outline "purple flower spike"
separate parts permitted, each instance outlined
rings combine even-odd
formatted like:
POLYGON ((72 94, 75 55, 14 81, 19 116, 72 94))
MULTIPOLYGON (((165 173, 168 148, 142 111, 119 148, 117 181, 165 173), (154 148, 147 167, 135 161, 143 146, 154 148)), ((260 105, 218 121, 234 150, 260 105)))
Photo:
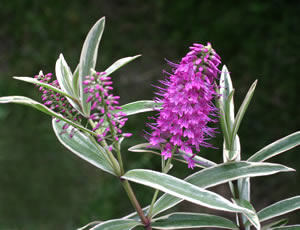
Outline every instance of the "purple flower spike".
POLYGON ((217 94, 214 88, 214 81, 217 79, 220 72, 217 67, 221 63, 219 55, 213 50, 209 42, 206 47, 200 44, 194 44, 190 48, 190 52, 183 58, 179 64, 168 62, 174 68, 171 74, 168 74, 166 80, 161 82, 166 88, 157 87, 160 91, 156 94, 161 98, 156 98, 155 101, 162 104, 162 108, 159 112, 158 117, 154 118, 155 122, 148 125, 152 130, 149 139, 150 144, 157 147, 164 146, 162 149, 162 154, 166 160, 172 156, 172 150, 175 146, 179 149, 191 155, 183 156, 188 162, 188 168, 193 168, 195 165, 193 158, 196 155, 192 152, 200 152, 200 146, 205 147, 213 147, 207 141, 210 137, 214 137, 215 129, 207 126, 208 122, 218 122, 212 118, 217 116, 217 109, 211 101, 217 94))
POLYGON ((98 142, 102 141, 104 137, 112 137, 107 133, 109 132, 114 136, 114 140, 118 141, 121 136, 125 137, 129 137, 131 135, 122 135, 121 129, 125 124, 128 118, 123 118, 127 115, 119 111, 121 109, 118 105, 119 96, 115 96, 109 92, 114 88, 111 87, 112 83, 111 78, 107 76, 105 76, 106 72, 98 72, 91 76, 86 76, 83 84, 87 86, 83 92, 88 95, 87 103, 91 102, 91 111, 92 115, 90 117, 95 123, 96 125, 93 129, 96 133, 99 129, 102 133, 98 138, 98 142), (104 121, 109 119, 111 124, 114 128, 113 133, 107 127, 108 124, 104 121), (104 133, 103 130, 105 129, 104 133))

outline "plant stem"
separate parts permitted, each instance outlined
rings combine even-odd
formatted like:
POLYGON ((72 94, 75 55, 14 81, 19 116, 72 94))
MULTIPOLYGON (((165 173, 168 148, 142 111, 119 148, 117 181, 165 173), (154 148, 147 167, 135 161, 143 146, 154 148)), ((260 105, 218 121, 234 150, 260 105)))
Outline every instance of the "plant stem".
MULTIPOLYGON (((238 183, 237 180, 232 182, 234 191, 234 194, 233 194, 236 199, 240 199, 239 191, 238 187, 238 183)), ((243 221, 242 214, 240 213, 236 214, 238 215, 238 219, 240 230, 245 230, 245 227, 243 221)))
MULTIPOLYGON (((172 150, 172 154, 170 158, 169 157, 166 164, 165 165, 165 160, 164 160, 162 155, 162 171, 163 173, 167 173, 169 171, 173 156, 177 148, 177 146, 174 146, 172 150)), ((147 217, 150 221, 152 217, 152 214, 153 208, 159 192, 159 190, 155 190, 155 192, 153 196, 152 200, 148 213, 147 217)))
POLYGON ((122 157, 119 144, 117 140, 116 139, 117 135, 116 137, 115 129, 113 125, 109 116, 108 117, 109 110, 106 103, 105 102, 103 92, 101 92, 101 98, 103 102, 103 106, 105 111, 105 115, 107 120, 109 124, 110 130, 112 136, 113 144, 115 148, 115 150, 117 154, 118 162, 119 162, 121 175, 125 174, 124 173, 124 170, 122 157))
POLYGON ((151 204, 149 209, 148 214, 147 216, 150 221, 152 217, 152 214, 153 208, 159 192, 159 190, 155 190, 155 192, 153 196, 151 204))
MULTIPOLYGON (((121 176, 121 170, 119 165, 112 152, 110 150, 109 152, 108 146, 105 140, 103 139, 100 143, 105 150, 105 152, 108 154, 104 156, 107 158, 107 155, 109 159, 108 161, 112 166, 113 167, 116 174, 116 175, 121 176)), ((96 126, 94 122, 90 119, 89 120, 90 125, 94 128, 96 126)), ((94 138, 95 137, 90 137, 90 139, 94 142, 98 149, 98 144, 94 138)))
POLYGON ((122 184, 132 204, 136 210, 142 222, 145 226, 147 230, 151 230, 152 229, 150 225, 150 223, 147 217, 145 216, 143 211, 138 201, 137 200, 135 195, 128 181, 126 180, 122 180, 122 184))

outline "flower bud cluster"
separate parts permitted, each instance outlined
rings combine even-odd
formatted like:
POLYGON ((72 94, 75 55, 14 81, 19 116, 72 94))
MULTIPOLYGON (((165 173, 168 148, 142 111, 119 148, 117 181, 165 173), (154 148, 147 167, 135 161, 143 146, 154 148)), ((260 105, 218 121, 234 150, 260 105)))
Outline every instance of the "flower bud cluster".
POLYGON ((91 76, 86 76, 84 81, 82 83, 86 86, 84 89, 84 93, 88 95, 85 103, 91 103, 91 112, 90 119, 95 122, 95 126, 92 130, 98 133, 98 140, 99 142, 106 138, 114 138, 117 142, 120 137, 129 137, 133 134, 127 133, 122 133, 121 129, 129 118, 125 118, 126 114, 121 111, 121 107, 119 105, 119 96, 115 96, 109 91, 113 90, 111 78, 112 77, 106 76, 105 72, 97 72, 91 76))
MULTIPOLYGON (((39 87, 39 91, 43 93, 41 97, 44 105, 48 107, 52 110, 62 115, 68 119, 76 122, 78 121, 80 122, 82 118, 78 112, 79 111, 75 110, 65 97, 58 93, 53 91, 53 90, 40 86, 36 85, 36 87, 39 87)), ((52 73, 49 73, 45 75, 41 73, 40 74, 35 76, 35 80, 36 79, 41 82, 44 83, 48 84, 58 89, 61 89, 59 83, 56 79, 52 81, 52 73)), ((66 123, 63 126, 63 132, 64 134, 70 125, 66 123)), ((73 136, 76 130, 74 127, 69 134, 71 138, 73 136)), ((59 120, 56 121, 59 122, 59 120)))
POLYGON ((171 74, 168 74, 166 80, 161 82, 166 88, 157 87, 161 90, 156 94, 160 97, 155 99, 157 102, 162 104, 162 108, 159 113, 158 117, 154 118, 155 122, 149 125, 152 130, 149 139, 150 144, 154 146, 158 146, 162 147, 162 154, 166 160, 171 157, 174 147, 188 154, 183 157, 189 162, 188 167, 193 168, 195 164, 194 155, 200 151, 200 146, 205 147, 213 147, 207 141, 209 138, 214 137, 215 129, 207 126, 208 122, 217 122, 212 118, 217 116, 217 110, 211 100, 217 95, 214 86, 214 82, 218 77, 219 70, 216 67, 221 63, 219 55, 213 50, 209 42, 206 46, 199 44, 195 44, 190 48, 190 52, 183 58, 179 64, 169 63, 174 68, 171 74))

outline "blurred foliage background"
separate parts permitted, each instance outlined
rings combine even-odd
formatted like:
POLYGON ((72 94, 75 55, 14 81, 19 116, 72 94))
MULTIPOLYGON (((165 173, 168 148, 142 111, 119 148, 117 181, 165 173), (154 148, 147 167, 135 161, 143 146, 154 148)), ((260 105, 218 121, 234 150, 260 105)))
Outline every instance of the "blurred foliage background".
MULTIPOLYGON (((24 95, 39 100, 40 96, 37 89, 28 84, 13 80, 11 76, 34 76, 41 68, 45 73, 54 72, 56 60, 61 52, 73 70, 77 64, 84 39, 91 26, 102 16, 106 16, 106 27, 99 50, 97 70, 102 71, 117 59, 138 54, 144 55, 138 60, 129 64, 112 76, 115 82, 116 94, 120 95, 123 103, 144 99, 151 99, 159 79, 163 78, 162 70, 171 71, 164 58, 178 63, 193 42, 205 43, 210 41, 229 69, 236 90, 235 102, 238 107, 254 79, 259 79, 256 91, 239 131, 244 159, 266 145, 300 129, 299 93, 300 33, 299 27, 300 17, 300 5, 298 1, 275 0, 271 1, 210 1, 206 0, 174 1, 167 0, 147 1, 129 0, 131 1, 78 0, 68 1, 2 0, 0 4, 0 96, 13 95, 24 95)), ((1 105, 0 113, 0 229, 74 229, 91 221, 122 217, 133 210, 118 181, 108 175, 76 157, 59 144, 51 128, 50 118, 29 108, 16 105, 1 105)), ((259 209, 278 200, 299 194, 300 188, 300 157, 299 148, 274 158, 273 162, 280 162, 298 170, 298 172, 269 177, 253 179, 252 195, 255 208, 259 209)), ((125 152, 126 168, 146 168, 159 169, 160 161, 158 157, 146 154, 130 153, 125 152)), ((126 149, 131 145, 144 142, 143 135, 148 114, 131 117, 125 128, 134 133, 134 138, 128 139, 122 148, 126 149)), ((221 163, 221 134, 212 142, 220 148, 216 150, 203 149, 201 153, 206 157, 221 163)), ((152 194, 150 189, 134 185, 138 197, 143 205, 149 204, 152 194)), ((176 163, 174 173, 182 178, 192 172, 184 165, 176 163)), ((214 189, 228 194, 226 185, 214 189)), ((290 223, 296 223, 299 211, 291 217, 290 223)), ((179 207, 184 209, 191 204, 184 204, 179 207)), ((202 211, 198 206, 194 209, 202 211)))

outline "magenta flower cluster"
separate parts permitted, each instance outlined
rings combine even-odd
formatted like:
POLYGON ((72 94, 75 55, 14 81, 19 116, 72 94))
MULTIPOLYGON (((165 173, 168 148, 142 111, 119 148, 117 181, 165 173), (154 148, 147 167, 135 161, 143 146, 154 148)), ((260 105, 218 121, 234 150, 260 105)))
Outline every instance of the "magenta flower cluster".
POLYGON ((149 124, 152 130, 149 139, 150 145, 162 148, 162 154, 166 160, 172 156, 172 151, 177 151, 181 150, 185 153, 184 157, 188 162, 188 167, 192 169, 195 165, 194 157, 200 150, 200 146, 207 147, 213 147, 207 141, 209 138, 214 137, 215 129, 208 127, 208 122, 216 122, 217 110, 212 101, 216 94, 214 82, 218 77, 220 71, 216 68, 221 63, 219 55, 212 48, 210 42, 206 46, 199 44, 194 44, 190 48, 190 52, 185 55, 179 64, 169 63, 174 68, 171 74, 168 74, 167 79, 161 82, 166 88, 157 87, 161 90, 156 94, 160 96, 154 100, 162 104, 162 108, 159 112, 158 116, 153 124, 149 124))
POLYGON ((84 93, 89 95, 85 103, 91 103, 91 112, 90 119, 95 122, 95 126, 92 130, 98 132, 98 140, 99 142, 106 138, 114 138, 117 142, 119 139, 119 137, 129 137, 132 135, 129 133, 122 133, 121 129, 129 118, 125 118, 126 114, 121 111, 121 107, 118 105, 120 96, 115 96, 109 92, 113 89, 112 84, 111 77, 106 76, 105 72, 98 72, 91 76, 86 76, 83 84, 88 86, 84 88, 84 93), (108 121, 110 121, 110 125, 109 126, 108 121))

